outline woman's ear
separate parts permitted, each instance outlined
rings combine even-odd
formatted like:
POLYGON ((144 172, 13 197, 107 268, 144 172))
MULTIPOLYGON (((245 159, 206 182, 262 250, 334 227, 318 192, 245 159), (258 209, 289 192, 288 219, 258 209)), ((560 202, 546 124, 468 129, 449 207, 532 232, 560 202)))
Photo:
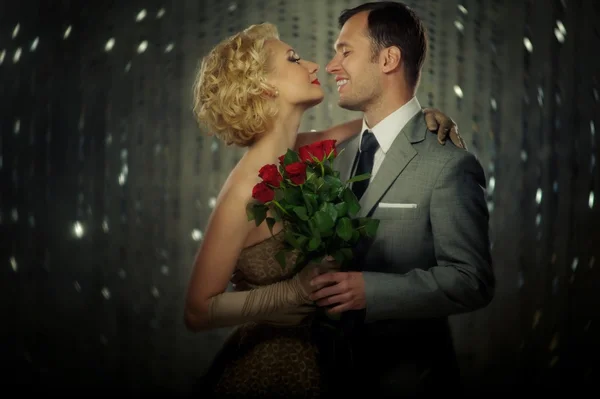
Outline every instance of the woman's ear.
POLYGON ((279 96, 279 92, 278 89, 274 88, 273 90, 263 90, 263 95, 267 97, 274 98, 278 97, 279 96))

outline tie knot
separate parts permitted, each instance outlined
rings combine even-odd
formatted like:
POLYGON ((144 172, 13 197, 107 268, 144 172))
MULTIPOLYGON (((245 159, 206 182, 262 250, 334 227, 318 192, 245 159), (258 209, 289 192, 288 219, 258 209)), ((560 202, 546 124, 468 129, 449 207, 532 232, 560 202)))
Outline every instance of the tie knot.
POLYGON ((371 131, 367 130, 366 129, 363 133, 361 141, 361 152, 375 152, 379 146, 379 145, 375 136, 371 131))

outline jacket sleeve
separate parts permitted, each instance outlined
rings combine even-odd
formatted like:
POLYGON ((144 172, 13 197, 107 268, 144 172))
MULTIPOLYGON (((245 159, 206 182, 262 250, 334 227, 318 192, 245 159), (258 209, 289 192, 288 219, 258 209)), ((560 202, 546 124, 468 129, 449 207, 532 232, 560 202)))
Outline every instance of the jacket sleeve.
POLYGON ((464 152, 459 155, 449 159, 442 169, 433 189, 430 205, 430 220, 437 264, 427 270, 415 269, 403 274, 364 272, 367 303, 365 322, 387 319, 426 318, 442 317, 476 310, 486 306, 493 298, 495 287, 495 279, 492 267, 489 234, 489 216, 485 194, 485 174, 480 164, 472 154, 464 152))

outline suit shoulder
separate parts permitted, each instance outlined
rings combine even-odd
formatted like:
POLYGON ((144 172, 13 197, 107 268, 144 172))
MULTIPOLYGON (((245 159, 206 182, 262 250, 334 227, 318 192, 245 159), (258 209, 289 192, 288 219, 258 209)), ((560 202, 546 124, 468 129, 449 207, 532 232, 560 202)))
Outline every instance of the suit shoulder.
POLYGON ((438 142, 436 134, 429 131, 427 131, 424 141, 414 145, 418 153, 425 158, 434 158, 443 163, 449 162, 451 160, 457 163, 480 163, 475 154, 464 149, 457 147, 449 138, 443 145, 438 142))

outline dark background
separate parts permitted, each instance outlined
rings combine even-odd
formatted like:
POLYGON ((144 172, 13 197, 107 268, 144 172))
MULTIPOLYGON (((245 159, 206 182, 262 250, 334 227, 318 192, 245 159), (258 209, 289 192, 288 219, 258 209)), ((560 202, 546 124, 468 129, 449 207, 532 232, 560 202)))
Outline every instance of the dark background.
MULTIPOLYGON (((301 130, 320 129, 361 115, 337 108, 335 82, 324 72, 338 32, 336 18, 341 10, 361 3, 355 0, 175 1, 45 1, 0 2, 0 356, 7 387, 20 387, 19 392, 60 393, 67 396, 118 393, 141 395, 185 394, 210 363, 227 330, 191 334, 183 326, 183 299, 192 260, 216 194, 241 152, 222 145, 195 124, 191 110, 191 88, 198 61, 219 40, 251 24, 268 21, 279 26, 282 39, 295 47, 303 58, 318 62, 327 100, 307 114, 301 130)), ((598 377, 599 289, 600 198, 593 202, 600 183, 597 164, 600 122, 599 2, 591 0, 409 0, 429 28, 431 47, 418 97, 422 104, 439 108, 456 120, 470 150, 477 155, 486 169, 497 292, 492 304, 482 311, 450 318, 467 388, 477 394, 503 388, 581 388, 598 377)))

